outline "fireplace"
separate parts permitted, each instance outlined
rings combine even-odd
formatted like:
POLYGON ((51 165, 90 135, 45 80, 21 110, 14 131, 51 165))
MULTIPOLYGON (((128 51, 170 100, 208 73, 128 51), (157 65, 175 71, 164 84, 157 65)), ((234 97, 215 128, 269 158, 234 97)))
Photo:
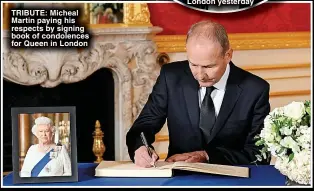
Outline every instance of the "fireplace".
MULTIPOLYGON (((93 140, 92 133, 93 133, 96 120, 100 121, 104 135, 104 143, 106 146, 106 151, 103 156, 104 160, 115 160, 114 149, 114 82, 112 72, 106 67, 95 72, 83 81, 69 84, 61 84, 58 86, 51 88, 44 88, 39 85, 25 86, 10 82, 5 80, 3 83, 4 87, 3 97, 4 107, 3 109, 4 115, 3 121, 4 127, 11 127, 11 118, 10 113, 11 107, 29 107, 52 106, 76 106, 77 150, 77 156, 78 162, 93 162, 96 158, 92 153, 93 140)), ((5 146, 3 151, 4 153, 5 168, 11 169, 12 160, 10 160, 12 148, 11 142, 12 138, 12 133, 11 128, 4 128, 3 131, 5 136, 3 141, 5 146)))
MULTIPOLYGON (((125 142, 126 133, 143 107, 159 74, 160 68, 156 61, 157 56, 155 43, 152 39, 155 34, 161 31, 161 27, 139 26, 137 27, 121 27, 101 28, 89 29, 93 36, 91 45, 88 49, 82 50, 71 49, 62 51, 45 49, 34 49, 14 50, 4 46, 4 78, 11 82, 5 82, 4 91, 7 91, 8 83, 12 83, 20 88, 37 88, 40 98, 46 98, 48 94, 56 95, 39 103, 43 106, 59 106, 61 103, 65 105, 71 104, 75 106, 77 103, 70 99, 72 95, 70 89, 74 88, 90 99, 93 97, 98 99, 86 100, 82 100, 89 105, 88 109, 81 114, 78 110, 77 117, 77 130, 78 142, 81 140, 87 141, 86 145, 78 145, 78 160, 84 161, 90 160, 94 160, 91 146, 92 134, 96 120, 100 120, 105 135, 104 140, 106 147, 113 148, 105 152, 106 159, 123 160, 130 160, 125 142), (90 122, 83 122, 82 126, 78 120, 84 120, 83 114, 89 113, 94 113, 90 115, 90 122), (68 97, 65 101, 59 101, 60 94, 68 97), (101 82, 95 81, 90 82, 90 79, 97 78, 101 76, 101 82), (81 133, 89 137, 83 140, 81 133), (84 92, 84 86, 90 91, 94 92, 84 92), (88 156, 84 156, 85 151, 88 156), (103 106, 99 105, 100 102, 103 106)), ((28 105, 26 97, 21 100, 25 100, 21 105, 28 105)), ((4 41, 8 40, 8 33, 4 33, 4 41)), ((5 133, 5 137, 9 136, 9 130, 5 133)), ((5 105, 8 109, 11 105, 5 105)), ((10 148, 8 143, 6 148, 10 148)))

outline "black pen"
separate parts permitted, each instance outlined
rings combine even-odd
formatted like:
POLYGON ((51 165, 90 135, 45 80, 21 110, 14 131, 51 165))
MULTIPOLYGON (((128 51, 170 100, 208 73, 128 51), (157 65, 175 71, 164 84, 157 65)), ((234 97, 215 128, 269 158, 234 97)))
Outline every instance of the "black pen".
MULTIPOLYGON (((147 149, 149 155, 152 159, 152 153, 145 137, 145 136, 143 132, 141 132, 141 138, 143 143, 147 149)), ((155 163, 153 163, 153 165, 156 169, 155 163)))

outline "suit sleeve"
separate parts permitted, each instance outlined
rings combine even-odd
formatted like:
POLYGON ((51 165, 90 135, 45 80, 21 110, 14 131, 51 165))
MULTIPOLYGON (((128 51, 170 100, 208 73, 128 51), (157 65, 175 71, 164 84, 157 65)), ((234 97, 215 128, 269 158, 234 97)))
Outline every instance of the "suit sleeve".
POLYGON ((144 133, 148 143, 153 148, 152 144, 155 140, 155 134, 159 132, 163 126, 166 120, 167 114, 167 102, 168 104, 167 91, 166 76, 164 66, 161 69, 159 77, 158 77, 150 95, 146 103, 138 117, 134 122, 132 126, 128 132, 126 136, 126 143, 128 148, 129 156, 134 163, 134 153, 139 147, 143 145, 140 136, 141 131, 144 133))
MULTIPOLYGON (((254 137, 259 134, 264 126, 264 121, 265 117, 269 114, 270 110, 269 97, 269 83, 267 87, 264 91, 260 96, 260 97, 256 103, 253 112, 253 117, 252 121, 251 128, 246 138, 245 144, 242 150, 233 150, 229 148, 223 147, 215 147, 207 146, 206 151, 209 157, 209 163, 217 164, 236 165, 245 165, 252 164, 253 161, 256 161, 256 156, 254 155, 260 154, 260 149, 255 143, 254 137)), ((255 162, 258 164, 269 164, 270 160, 265 160, 260 162, 255 162)))

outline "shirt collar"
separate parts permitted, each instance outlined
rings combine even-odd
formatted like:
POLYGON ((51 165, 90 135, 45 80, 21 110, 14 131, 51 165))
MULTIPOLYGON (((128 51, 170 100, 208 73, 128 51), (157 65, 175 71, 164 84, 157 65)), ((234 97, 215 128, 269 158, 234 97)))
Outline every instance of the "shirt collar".
POLYGON ((228 77, 229 77, 230 69, 229 63, 228 63, 225 71, 223 75, 219 81, 215 84, 214 83, 214 87, 218 89, 219 90, 225 90, 228 77))

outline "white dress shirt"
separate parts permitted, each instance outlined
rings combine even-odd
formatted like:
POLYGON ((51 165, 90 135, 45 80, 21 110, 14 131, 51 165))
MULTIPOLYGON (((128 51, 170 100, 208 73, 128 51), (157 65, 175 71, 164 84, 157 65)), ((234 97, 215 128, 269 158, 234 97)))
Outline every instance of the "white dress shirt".
MULTIPOLYGON (((230 68, 229 64, 228 64, 224 73, 220 80, 215 84, 214 85, 214 86, 216 89, 212 91, 211 96, 214 103, 216 117, 218 116, 225 93, 227 80, 229 76, 230 68)), ((201 87, 199 90, 199 105, 201 108, 201 104, 206 93, 206 87, 201 87)))

